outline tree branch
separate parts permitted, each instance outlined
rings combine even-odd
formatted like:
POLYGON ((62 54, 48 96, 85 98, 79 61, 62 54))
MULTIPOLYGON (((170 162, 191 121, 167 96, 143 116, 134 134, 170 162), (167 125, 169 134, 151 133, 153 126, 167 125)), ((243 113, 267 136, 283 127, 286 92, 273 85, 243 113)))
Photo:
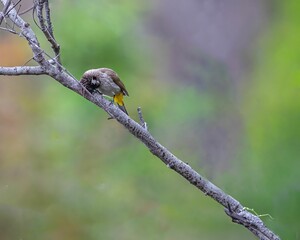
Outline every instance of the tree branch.
POLYGON ((18 66, 14 67, 0 67, 0 75, 16 76, 21 75, 45 75, 46 73, 46 72, 42 67, 38 66, 18 66))
POLYGON ((3 20, 5 17, 9 7, 11 3, 11 1, 9 1, 11 0, 7 1, 4 5, 3 11, 1 12, 0 13, 0 25, 1 25, 3 20))
MULTIPOLYGON (((254 215, 246 210, 238 201, 226 193, 209 181, 203 177, 188 165, 174 155, 157 141, 154 138, 147 130, 147 128, 140 125, 103 97, 97 92, 93 95, 84 88, 78 81, 62 68, 58 68, 59 64, 55 58, 48 62, 45 58, 45 53, 40 47, 38 40, 29 25, 17 13, 13 6, 10 5, 12 8, 10 12, 3 15, 9 17, 11 21, 15 23, 21 30, 21 36, 25 37, 31 47, 35 61, 40 65, 35 67, 0 67, 0 75, 26 75, 31 74, 35 75, 46 74, 48 75, 66 87, 72 90, 103 109, 121 124, 133 135, 137 138, 156 156, 171 169, 175 171, 182 176, 206 195, 209 196, 225 208, 225 213, 231 217, 232 221, 245 227, 262 240, 279 240, 279 237, 266 227, 259 217, 254 215)), ((48 32, 50 36, 53 35, 51 28, 50 11, 46 15, 46 19, 48 23, 48 32)), ((42 5, 41 4, 38 11, 39 19, 42 15, 42 5)), ((7 0, 0 0, 6 7, 9 1, 7 0)), ((46 7, 47 8, 48 1, 39 0, 40 4, 47 2, 46 7)), ((141 124, 145 123, 140 113, 141 124)), ((44 20, 40 19, 41 29, 44 20)))
POLYGON ((147 124, 144 120, 142 113, 141 107, 137 107, 139 108, 137 110, 140 121, 140 125, 146 130, 148 131, 147 124))
MULTIPOLYGON (((43 65, 47 65, 46 60, 43 55, 43 51, 41 48, 36 36, 33 31, 30 27, 29 23, 25 22, 17 13, 17 12, 14 7, 15 6, 10 5, 10 10, 7 14, 10 19, 21 31, 20 36, 21 36, 25 37, 28 42, 28 43, 32 50, 34 55, 34 60, 42 66, 43 65)), ((1 1, 5 6, 9 1, 7 0, 1 0, 1 1)))
POLYGON ((60 58, 60 47, 58 43, 56 42, 53 31, 50 13, 50 10, 48 0, 36 0, 35 2, 37 13, 38 19, 40 24, 40 28, 51 45, 58 63, 58 65, 59 67, 61 63, 60 58), (46 22, 43 14, 44 4, 45 6, 45 11, 44 9, 46 16, 46 22), (46 24, 47 22, 47 26, 46 24))

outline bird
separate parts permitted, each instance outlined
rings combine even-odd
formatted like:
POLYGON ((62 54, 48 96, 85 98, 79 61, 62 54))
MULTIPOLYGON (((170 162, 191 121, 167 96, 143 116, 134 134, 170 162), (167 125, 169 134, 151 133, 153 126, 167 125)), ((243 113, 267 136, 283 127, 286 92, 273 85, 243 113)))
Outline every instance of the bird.
POLYGON ((107 68, 100 68, 96 69, 91 69, 86 71, 82 76, 80 82, 89 92, 93 94, 96 91, 103 95, 105 95, 113 98, 113 102, 116 103, 119 108, 125 113, 129 115, 125 107, 123 100, 123 96, 129 96, 128 92, 125 87, 125 86, 115 71, 111 69, 107 68))

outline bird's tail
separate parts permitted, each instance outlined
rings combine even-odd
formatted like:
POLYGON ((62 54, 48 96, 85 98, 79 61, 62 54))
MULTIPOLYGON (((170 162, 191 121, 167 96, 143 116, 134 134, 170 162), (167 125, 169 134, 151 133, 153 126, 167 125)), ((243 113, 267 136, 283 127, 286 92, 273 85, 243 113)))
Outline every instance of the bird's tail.
POLYGON ((119 105, 118 103, 118 106, 122 111, 128 115, 129 115, 125 107, 124 102, 123 105, 119 105))
POLYGON ((123 101, 123 93, 119 93, 115 95, 113 99, 114 101, 122 111, 128 115, 129 115, 125 107, 125 105, 123 101))

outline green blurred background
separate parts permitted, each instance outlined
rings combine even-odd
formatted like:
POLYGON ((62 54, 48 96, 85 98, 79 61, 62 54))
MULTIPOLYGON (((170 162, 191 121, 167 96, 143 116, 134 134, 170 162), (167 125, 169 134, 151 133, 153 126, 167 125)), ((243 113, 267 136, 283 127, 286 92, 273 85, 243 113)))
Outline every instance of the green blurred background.
MULTIPOLYGON (((150 131, 159 141, 176 155, 243 204, 261 214, 269 213, 274 218, 264 217, 262 221, 283 239, 300 239, 300 144, 300 106, 299 102, 300 80, 300 2, 296 0, 277 1, 259 0, 195 1, 191 0, 119 1, 103 0, 83 1, 51 1, 54 30, 62 49, 62 62, 78 80, 84 71, 91 68, 108 67, 117 71, 129 91, 130 97, 124 100, 132 118, 138 120, 136 108, 141 106, 150 131)), ((113 120, 108 121, 106 113, 48 77, 0 77, 0 240, 23 239, 73 239, 256 239, 249 231, 231 222, 221 207, 165 166, 125 129, 113 120)), ((27 43, 16 36, 0 31, 0 66, 22 65, 32 56, 27 43)), ((22 9, 31 6, 33 2, 22 0, 22 9)), ((37 31, 29 13, 26 18, 37 31)), ((45 40, 41 40, 43 46, 50 51, 45 40)))

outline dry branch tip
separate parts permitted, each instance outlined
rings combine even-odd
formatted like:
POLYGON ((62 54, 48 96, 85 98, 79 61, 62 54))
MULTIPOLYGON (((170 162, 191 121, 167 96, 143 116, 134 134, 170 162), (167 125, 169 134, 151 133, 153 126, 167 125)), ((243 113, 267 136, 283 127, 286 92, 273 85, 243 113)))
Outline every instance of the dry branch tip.
POLYGON ((141 107, 138 107, 137 110, 140 121, 140 125, 147 131, 148 131, 147 123, 145 122, 143 117, 141 107))

